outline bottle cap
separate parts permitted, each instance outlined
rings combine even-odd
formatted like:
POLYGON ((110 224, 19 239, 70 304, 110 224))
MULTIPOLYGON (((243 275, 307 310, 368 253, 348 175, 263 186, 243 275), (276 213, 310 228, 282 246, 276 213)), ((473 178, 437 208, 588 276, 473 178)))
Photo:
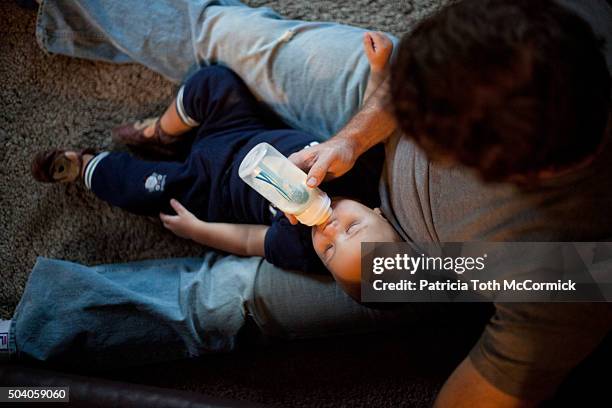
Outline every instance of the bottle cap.
POLYGON ((321 192, 321 194, 317 194, 312 202, 303 212, 295 217, 303 224, 310 226, 323 224, 332 214, 331 199, 325 193, 321 192))

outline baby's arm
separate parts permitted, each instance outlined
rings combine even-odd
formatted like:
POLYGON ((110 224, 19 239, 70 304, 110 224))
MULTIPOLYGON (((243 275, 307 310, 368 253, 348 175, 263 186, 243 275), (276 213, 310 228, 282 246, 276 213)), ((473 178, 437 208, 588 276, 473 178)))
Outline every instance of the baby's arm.
POLYGON ((160 218, 163 223, 164 227, 181 237, 191 239, 203 245, 234 254, 244 256, 265 256, 264 247, 265 237, 269 227, 264 225, 236 224, 207 222, 200 220, 191 213, 177 201, 173 199, 171 205, 178 215, 172 215, 160 214, 160 218))

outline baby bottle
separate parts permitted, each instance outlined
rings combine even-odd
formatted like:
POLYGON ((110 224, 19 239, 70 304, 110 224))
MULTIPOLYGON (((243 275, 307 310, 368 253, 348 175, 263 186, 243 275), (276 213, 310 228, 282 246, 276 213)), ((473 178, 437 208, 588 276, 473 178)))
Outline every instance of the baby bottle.
POLYGON ((239 175, 245 182, 268 200, 275 206, 284 212, 295 215, 300 222, 309 226, 323 224, 330 216, 332 211, 330 206, 331 201, 327 194, 317 188, 310 188, 306 186, 306 174, 268 143, 259 143, 245 157, 239 167, 239 175))

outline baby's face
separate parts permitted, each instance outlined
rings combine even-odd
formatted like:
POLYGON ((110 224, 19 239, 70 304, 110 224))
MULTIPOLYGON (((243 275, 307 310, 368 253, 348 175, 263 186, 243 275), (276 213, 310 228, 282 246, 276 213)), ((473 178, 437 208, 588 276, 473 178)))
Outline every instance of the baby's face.
POLYGON ((312 228, 312 238, 315 251, 326 266, 347 292, 352 293, 355 285, 359 284, 361 276, 360 270, 361 262, 361 242, 391 242, 400 241, 399 237, 388 221, 383 217, 378 209, 371 209, 354 200, 344 199, 332 200, 332 216, 323 224, 312 228), (350 292, 347 286, 352 286, 350 292))

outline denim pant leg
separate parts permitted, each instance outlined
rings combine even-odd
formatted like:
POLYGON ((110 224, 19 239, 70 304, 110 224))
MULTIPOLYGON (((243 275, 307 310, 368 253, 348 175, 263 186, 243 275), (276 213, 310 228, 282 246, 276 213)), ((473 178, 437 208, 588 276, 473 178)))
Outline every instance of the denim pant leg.
POLYGON ((47 362, 60 361, 99 367, 113 367, 199 356, 207 353, 232 351, 235 347, 238 334, 250 315, 265 337, 286 339, 313 338, 353 333, 370 332, 399 327, 411 327, 437 312, 439 305, 427 304, 406 305, 394 310, 376 310, 359 305, 342 292, 330 276, 284 271, 256 257, 246 258, 218 255, 210 252, 202 259, 188 258, 146 261, 89 267, 65 261, 39 258, 29 278, 25 291, 13 317, 9 348, 19 356, 47 362))
POLYGON ((176 82, 180 82, 192 66, 197 65, 191 35, 191 23, 193 13, 204 13, 207 7, 212 4, 243 6, 238 0, 155 0, 144 3, 138 0, 83 0, 77 2, 73 0, 43 0, 39 8, 36 35, 39 45, 48 52, 80 58, 118 63, 138 62, 176 82))
POLYGON ((44 1, 39 13, 37 37, 42 47, 50 52, 84 58, 117 62, 138 62, 177 82, 182 80, 188 72, 200 64, 222 63, 237 72, 257 98, 267 103, 291 126, 325 139, 336 133, 357 111, 362 103, 369 74, 369 65, 363 51, 362 41, 364 29, 334 23, 317 23, 283 19, 269 8, 249 8, 236 1, 157 0, 146 4, 135 0, 83 0, 76 3, 70 0, 44 1))
POLYGON ((234 349, 238 332, 244 325, 247 312, 245 305, 252 296, 254 279, 261 258, 242 258, 231 256, 223 256, 210 252, 202 259, 169 259, 87 267, 70 262, 39 258, 32 272, 21 300, 13 316, 10 348, 20 356, 42 361, 66 361, 103 367, 167 360, 200 355, 205 353, 230 351, 234 349))
POLYGON ((402 329, 414 329, 417 325, 424 324, 434 319, 442 324, 451 320, 452 310, 460 308, 452 304, 428 303, 391 304, 385 309, 377 309, 361 305, 348 296, 335 282, 330 275, 317 275, 279 269, 264 260, 259 268, 252 298, 247 304, 251 317, 265 336, 289 340, 314 338, 402 329))

